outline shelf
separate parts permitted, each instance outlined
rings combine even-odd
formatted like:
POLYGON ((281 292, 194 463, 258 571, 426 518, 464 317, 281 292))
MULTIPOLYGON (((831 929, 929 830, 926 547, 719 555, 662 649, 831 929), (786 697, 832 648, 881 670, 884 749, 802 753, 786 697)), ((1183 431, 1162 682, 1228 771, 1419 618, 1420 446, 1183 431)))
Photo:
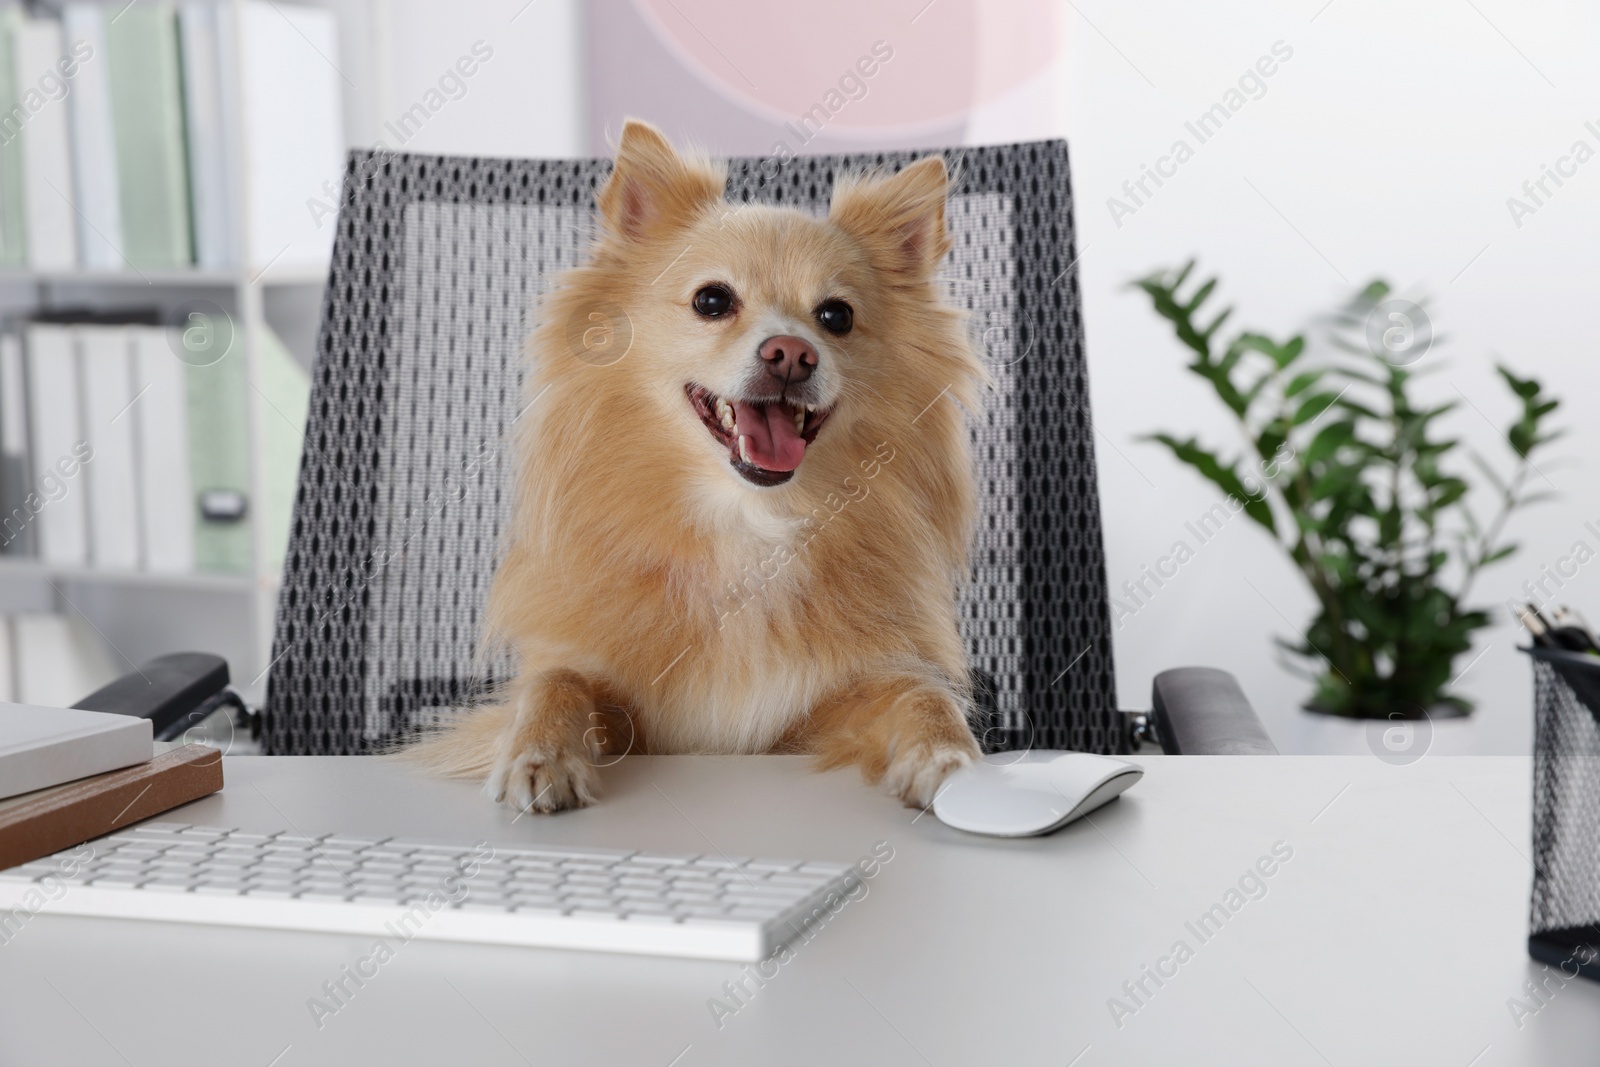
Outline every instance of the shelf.
POLYGON ((188 574, 103 569, 50 565, 36 559, 0 559, 0 580, 54 581, 64 583, 91 583, 134 586, 182 591, 246 594, 258 591, 275 592, 278 584, 276 577, 264 576, 259 579, 243 574, 194 572, 188 574))
POLYGON ((105 286, 145 289, 150 288, 223 288, 259 284, 266 286, 320 286, 326 282, 327 268, 322 267, 271 269, 259 274, 253 271, 242 274, 234 270, 191 268, 112 271, 62 271, 0 270, 0 284, 22 285, 105 286))

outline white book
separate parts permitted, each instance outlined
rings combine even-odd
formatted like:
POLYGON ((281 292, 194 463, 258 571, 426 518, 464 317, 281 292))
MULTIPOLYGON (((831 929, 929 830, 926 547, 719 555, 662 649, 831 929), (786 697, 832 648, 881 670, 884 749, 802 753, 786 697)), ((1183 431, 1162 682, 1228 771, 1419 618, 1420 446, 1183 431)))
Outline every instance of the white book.
POLYGON ((194 569, 194 534, 196 505, 191 481, 188 436, 186 364, 176 357, 166 327, 132 326, 126 328, 133 354, 135 427, 142 557, 145 570, 186 574, 194 569))
POLYGON ((12 329, 0 334, 0 551, 10 554, 32 555, 34 546, 33 511, 29 499, 32 481, 29 471, 27 405, 21 336, 12 329))
POLYGON ((105 7, 99 3, 72 2, 62 8, 62 22, 68 49, 74 56, 88 56, 79 63, 68 95, 74 188, 80 217, 77 230, 79 258, 85 269, 123 270, 121 215, 105 27, 105 7))
POLYGON ((132 570, 141 566, 135 440, 134 390, 127 328, 119 326, 87 325, 76 327, 80 363, 83 410, 87 442, 93 450, 93 461, 86 466, 90 561, 95 567, 132 570))
POLYGON ((14 703, 0 703, 0 799, 17 795, 149 761, 154 755, 152 723, 147 719, 112 713, 14 703))
POLYGON ((46 96, 39 81, 64 85, 57 64, 67 55, 60 22, 44 19, 31 19, 18 22, 13 32, 13 68, 19 109, 27 116, 20 132, 28 264, 36 270, 73 270, 77 264, 77 218, 73 201, 74 192, 67 106, 46 96))
POLYGON ((16 698, 16 686, 14 656, 14 646, 10 616, 0 616, 0 702, 13 702, 16 698))
POLYGON ((183 89, 188 146, 192 219, 197 262, 204 268, 225 268, 235 265, 231 237, 236 209, 231 194, 234 187, 226 116, 233 113, 236 84, 235 69, 224 63, 219 40, 219 21, 231 26, 231 7, 214 3, 186 3, 180 8, 179 21, 184 80, 183 89))
POLYGON ((343 172, 344 142, 341 121, 340 78, 329 59, 339 54, 334 13, 320 8, 247 0, 242 6, 237 34, 242 92, 243 161, 250 180, 246 205, 248 251, 251 268, 327 268, 336 227, 333 215, 307 210, 307 198, 337 204, 343 172), (303 191, 287 196, 284 190, 303 191))
POLYGON ((83 435, 78 386, 78 363, 71 326, 33 323, 26 330, 28 399, 32 439, 30 471, 33 491, 42 503, 34 520, 40 557, 50 564, 80 566, 87 560, 87 507, 82 483, 85 464, 94 462, 83 435))

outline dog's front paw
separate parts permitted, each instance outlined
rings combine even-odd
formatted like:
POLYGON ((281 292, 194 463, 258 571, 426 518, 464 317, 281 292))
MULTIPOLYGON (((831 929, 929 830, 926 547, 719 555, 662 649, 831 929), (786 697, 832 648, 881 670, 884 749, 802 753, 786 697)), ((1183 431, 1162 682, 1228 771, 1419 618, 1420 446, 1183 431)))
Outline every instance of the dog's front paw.
POLYGON ((598 776, 594 767, 581 753, 543 751, 533 748, 504 746, 485 784, 483 792, 492 802, 504 801, 520 811, 548 813, 593 804, 598 796, 598 776))
POLYGON ((908 745, 896 746, 883 777, 883 784, 909 807, 925 808, 931 805, 940 785, 951 772, 972 762, 975 754, 971 745, 963 746, 942 741, 921 740, 908 745))

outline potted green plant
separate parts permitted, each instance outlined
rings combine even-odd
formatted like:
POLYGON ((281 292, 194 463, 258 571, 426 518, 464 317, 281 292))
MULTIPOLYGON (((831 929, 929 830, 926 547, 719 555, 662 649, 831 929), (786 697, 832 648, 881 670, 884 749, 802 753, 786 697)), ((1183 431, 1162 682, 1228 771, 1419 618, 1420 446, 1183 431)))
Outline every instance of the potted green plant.
POLYGON ((1471 702, 1449 691, 1458 659, 1490 617, 1467 598, 1479 570, 1517 551, 1503 536, 1508 516, 1543 495, 1529 490, 1533 455, 1558 435, 1545 427, 1557 404, 1536 381, 1496 366, 1521 411, 1504 435, 1512 457, 1508 476, 1474 453, 1469 458, 1496 495, 1494 514, 1481 522, 1468 502, 1471 485, 1457 467, 1462 442, 1440 430, 1440 419, 1458 404, 1421 405, 1412 396, 1417 366, 1432 340, 1426 314, 1418 305, 1394 298, 1385 282, 1372 281, 1331 317, 1330 354, 1310 355, 1303 334, 1280 342, 1256 332, 1221 333, 1231 311, 1207 307, 1217 287, 1214 277, 1183 293, 1193 271, 1193 263, 1136 282, 1190 353, 1189 369, 1207 381, 1242 429, 1247 451, 1231 458, 1190 438, 1162 432, 1149 436, 1229 496, 1278 543, 1308 584, 1319 607, 1302 635, 1279 643, 1315 680, 1310 709, 1354 718, 1409 719, 1471 711, 1471 702))

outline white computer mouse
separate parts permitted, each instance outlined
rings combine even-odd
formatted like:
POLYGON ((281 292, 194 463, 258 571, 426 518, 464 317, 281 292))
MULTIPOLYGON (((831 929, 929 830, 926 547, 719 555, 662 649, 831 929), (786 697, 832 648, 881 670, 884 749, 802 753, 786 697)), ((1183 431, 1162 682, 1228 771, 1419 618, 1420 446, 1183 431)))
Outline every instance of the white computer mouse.
POLYGON ((1012 837, 1037 835, 1051 832, 1113 800, 1142 777, 1143 768, 1111 757, 1076 752, 1036 750, 992 754, 950 774, 936 795, 932 810, 939 820, 956 829, 986 835, 1012 837))

